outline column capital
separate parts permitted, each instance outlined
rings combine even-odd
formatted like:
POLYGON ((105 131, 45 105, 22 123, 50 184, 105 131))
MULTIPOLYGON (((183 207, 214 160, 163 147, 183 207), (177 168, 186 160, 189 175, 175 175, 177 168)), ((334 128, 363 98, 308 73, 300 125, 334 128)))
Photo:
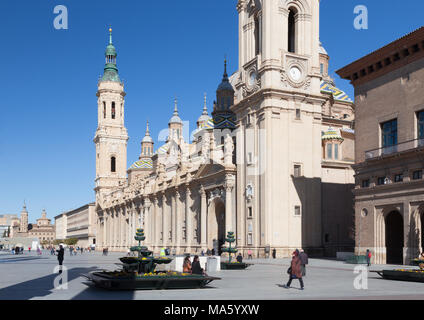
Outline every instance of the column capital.
POLYGON ((225 180, 225 187, 226 191, 232 191, 232 190, 235 186, 235 176, 231 174, 227 174, 225 180))
POLYGON ((205 189, 203 185, 200 185, 199 192, 201 196, 202 197, 206 197, 206 193, 205 189))

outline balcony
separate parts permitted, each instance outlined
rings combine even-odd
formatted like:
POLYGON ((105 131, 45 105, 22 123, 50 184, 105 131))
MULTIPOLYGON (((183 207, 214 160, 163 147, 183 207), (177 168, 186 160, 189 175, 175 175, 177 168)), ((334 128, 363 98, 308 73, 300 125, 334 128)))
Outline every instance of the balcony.
POLYGON ((416 140, 412 140, 401 143, 396 145, 385 147, 380 148, 368 151, 365 152, 365 159, 367 160, 371 160, 376 158, 388 156, 416 149, 423 148, 424 148, 424 139, 414 139, 416 140))

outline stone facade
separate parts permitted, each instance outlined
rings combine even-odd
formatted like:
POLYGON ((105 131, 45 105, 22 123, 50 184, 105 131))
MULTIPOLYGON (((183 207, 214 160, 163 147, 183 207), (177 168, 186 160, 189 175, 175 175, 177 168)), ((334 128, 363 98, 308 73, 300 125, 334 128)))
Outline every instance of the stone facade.
POLYGON ((74 210, 67 212, 55 217, 56 233, 56 239, 67 239, 71 238, 78 239, 77 245, 81 247, 86 248, 96 245, 96 220, 95 203, 90 203, 74 210))
POLYGON ((368 55, 338 71, 339 75, 351 81, 355 88, 356 118, 356 129, 355 200, 355 214, 356 252, 363 255, 367 248, 373 252, 374 263, 385 264, 385 263, 408 264, 410 260, 417 257, 422 250, 423 233, 422 218, 424 203, 424 182, 422 178, 424 147, 424 98, 422 94, 424 87, 424 27, 368 55))
POLYGON ((37 219, 35 224, 28 224, 28 213, 25 204, 20 215, 20 219, 13 219, 12 224, 10 235, 11 238, 38 238, 40 244, 46 243, 47 244, 51 244, 55 238, 55 227, 51 223, 51 219, 46 218, 46 211, 44 210, 42 211, 41 218, 37 219))
MULTIPOLYGON (((108 111, 115 100, 123 105, 123 87, 116 75, 112 80, 108 77, 99 82, 99 125, 95 140, 97 150, 106 150, 97 154, 96 202, 98 239, 98 248, 107 247, 111 250, 124 250, 135 243, 133 236, 137 227, 145 227, 146 245, 157 252, 163 247, 169 247, 176 253, 205 251, 215 247, 218 251, 228 231, 235 231, 238 249, 245 254, 250 248, 256 256, 265 256, 275 249, 278 257, 288 257, 295 248, 303 248, 311 254, 335 255, 336 251, 353 250, 353 208, 352 204, 353 172, 350 166, 354 160, 354 105, 342 91, 337 89, 328 74, 329 56, 319 42, 319 2, 310 0, 284 1, 265 0, 261 2, 239 0, 237 7, 239 14, 239 69, 228 79, 226 64, 222 82, 218 88, 211 119, 208 114, 206 102, 191 143, 182 135, 183 129, 176 101, 173 115, 168 124, 169 134, 167 142, 153 154, 153 143, 148 129, 142 143, 142 151, 138 161, 128 170, 128 179, 122 166, 113 167, 112 156, 126 159, 126 132, 122 115, 115 122, 109 119, 108 111), (117 153, 113 152, 106 141, 99 139, 99 132, 109 132, 108 140, 117 142, 117 153), (111 97, 104 105, 103 97, 111 97)), ((110 70, 110 61, 116 63, 116 52, 111 49, 112 55, 107 56, 105 71, 110 70)))

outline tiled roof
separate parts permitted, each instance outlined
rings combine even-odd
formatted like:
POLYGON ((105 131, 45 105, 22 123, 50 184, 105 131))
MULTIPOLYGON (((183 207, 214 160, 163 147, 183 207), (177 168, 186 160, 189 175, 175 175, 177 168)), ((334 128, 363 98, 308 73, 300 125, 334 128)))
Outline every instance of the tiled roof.
POLYGON ((329 127, 326 132, 323 132, 322 135, 322 140, 344 140, 341 136, 338 130, 333 129, 335 128, 329 127))
POLYGON ((153 163, 151 159, 141 159, 141 160, 134 162, 130 169, 139 169, 137 168, 146 169, 152 169, 153 167, 153 163))
POLYGON ((353 102, 345 92, 337 88, 331 83, 327 81, 322 81, 321 84, 321 93, 323 93, 332 94, 335 100, 340 101, 346 102, 353 103, 353 102))

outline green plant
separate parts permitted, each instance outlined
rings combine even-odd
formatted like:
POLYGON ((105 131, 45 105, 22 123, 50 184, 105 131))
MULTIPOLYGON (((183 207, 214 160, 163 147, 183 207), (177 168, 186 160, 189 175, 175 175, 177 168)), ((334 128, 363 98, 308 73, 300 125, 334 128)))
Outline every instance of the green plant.
POLYGON ((238 250, 234 247, 233 249, 232 244, 233 243, 236 241, 235 237, 234 232, 229 231, 225 240, 225 241, 229 243, 228 249, 227 247, 223 247, 222 250, 224 252, 228 252, 229 256, 229 261, 231 264, 231 254, 233 253, 235 254, 238 250))
POLYGON ((71 246, 76 245, 78 243, 78 239, 74 238, 68 238, 70 239, 65 239, 64 242, 66 245, 71 246))

